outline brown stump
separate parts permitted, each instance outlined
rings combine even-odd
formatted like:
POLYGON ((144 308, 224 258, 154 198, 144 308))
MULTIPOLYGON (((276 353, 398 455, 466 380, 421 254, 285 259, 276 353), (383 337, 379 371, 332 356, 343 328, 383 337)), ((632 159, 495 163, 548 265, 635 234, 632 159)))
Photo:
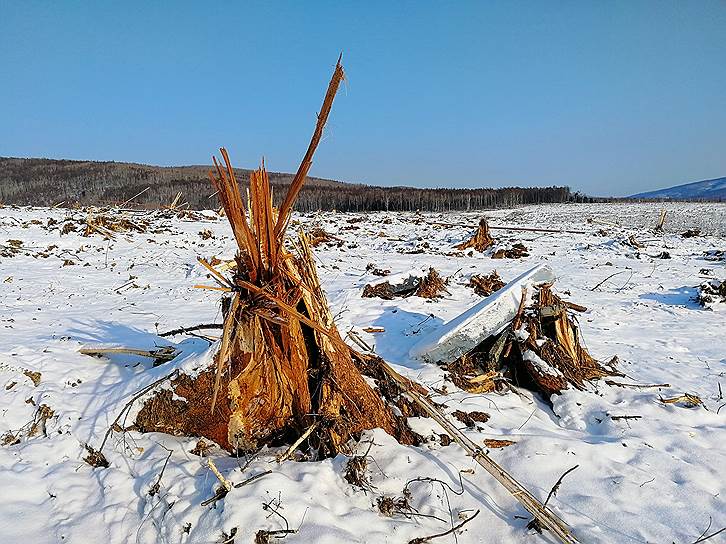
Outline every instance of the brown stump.
POLYGON ((617 359, 612 359, 608 368, 602 365, 589 354, 580 341, 578 328, 568 313, 568 304, 552 292, 550 285, 544 285, 539 288, 535 310, 523 318, 529 335, 526 341, 520 344, 520 348, 523 353, 528 351, 534 353, 546 366, 534 364, 523 357, 523 363, 529 376, 539 390, 548 395, 559 392, 571 385, 578 389, 583 389, 586 382, 617 374, 612 367, 617 359), (537 339, 545 340, 538 345, 537 339))
POLYGON ((481 218, 477 231, 469 240, 455 246, 456 249, 461 250, 465 250, 469 248, 472 248, 479 252, 483 252, 490 247, 494 245, 495 241, 490 234, 488 224, 485 218, 481 218))
POLYGON ((486 339, 472 350, 447 365, 450 379, 457 386, 474 394, 505 389, 509 381, 539 392, 548 397, 571 386, 582 390, 587 382, 608 376, 621 375, 613 368, 617 361, 616 356, 605 366, 593 358, 581 343, 578 328, 568 310, 585 311, 583 307, 563 300, 553 293, 550 285, 543 285, 538 288, 533 306, 524 308, 524 295, 518 312, 512 323, 502 332, 486 339), (520 328, 528 333, 523 337, 515 334, 520 328))
POLYGON ((343 78, 343 68, 338 64, 327 92, 309 148, 278 212, 273 206, 268 176, 263 167, 250 174, 249 202, 244 203, 226 150, 221 149, 224 167, 215 160, 216 172, 210 175, 231 226, 238 248, 236 273, 228 280, 207 263, 202 261, 219 285, 218 289, 229 293, 222 338, 213 368, 205 369, 197 378, 181 377, 172 382, 173 391, 187 400, 174 400, 170 391, 161 392, 145 404, 136 422, 141 430, 203 436, 214 440, 229 450, 254 450, 266 444, 290 443, 314 427, 306 442, 320 456, 334 455, 365 430, 379 427, 404 442, 411 442, 414 436, 365 380, 353 361, 350 349, 340 337, 320 285, 309 243, 302 232, 291 253, 285 246, 285 234, 293 204, 303 184, 338 87, 343 78))

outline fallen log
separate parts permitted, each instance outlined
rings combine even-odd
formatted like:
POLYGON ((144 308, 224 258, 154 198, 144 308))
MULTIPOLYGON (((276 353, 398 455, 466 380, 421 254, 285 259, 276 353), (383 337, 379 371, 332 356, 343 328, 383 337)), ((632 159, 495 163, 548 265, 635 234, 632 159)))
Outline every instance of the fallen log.
POLYGON ((153 350, 145 350, 129 348, 81 348, 78 352, 82 354, 96 357, 114 354, 119 354, 132 355, 155 359, 155 366, 162 363, 167 362, 175 358, 180 353, 173 346, 166 346, 153 350))
MULTIPOLYGON (((588 231, 565 229, 550 229, 535 227, 521 227, 501 225, 495 225, 487 224, 489 230, 503 230, 527 232, 556 233, 581 234, 593 234, 593 232, 588 231)), ((433 222, 428 224, 446 227, 456 227, 473 228, 472 225, 459 223, 449 223, 433 222)))
POLYGON ((521 484, 502 467, 487 455, 482 448, 472 441, 442 412, 430 401, 426 395, 420 392, 421 386, 403 377, 381 358, 373 355, 377 364, 384 373, 398 384, 405 392, 420 408, 440 425, 452 439, 464 449, 474 460, 511 493, 514 498, 538 521, 542 528, 549 530, 560 542, 573 544, 579 542, 566 523, 549 508, 545 506, 538 500, 521 484))

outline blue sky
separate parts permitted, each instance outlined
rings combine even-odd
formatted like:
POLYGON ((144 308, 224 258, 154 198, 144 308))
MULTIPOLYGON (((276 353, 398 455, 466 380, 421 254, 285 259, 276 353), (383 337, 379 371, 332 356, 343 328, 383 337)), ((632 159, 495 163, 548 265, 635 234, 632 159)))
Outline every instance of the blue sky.
POLYGON ((236 165, 253 168, 263 156, 270 171, 293 171, 304 153, 329 76, 340 51, 349 77, 333 108, 329 128, 315 158, 311 175, 380 185, 453 186, 459 187, 564 184, 593 195, 622 195, 707 178, 726 176, 726 1, 504 2, 29 2, 0 0, 0 155, 126 161, 156 164, 207 164, 218 146, 227 146, 236 165))

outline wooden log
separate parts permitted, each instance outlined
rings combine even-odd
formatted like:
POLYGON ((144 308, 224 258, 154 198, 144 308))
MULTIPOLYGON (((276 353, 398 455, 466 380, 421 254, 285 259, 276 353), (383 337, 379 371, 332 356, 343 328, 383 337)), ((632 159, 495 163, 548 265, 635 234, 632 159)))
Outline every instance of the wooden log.
POLYGON ((562 543, 573 544, 579 542, 565 522, 554 513, 551 509, 546 507, 539 501, 520 483, 492 459, 475 443, 459 430, 457 426, 424 395, 413 386, 411 381, 401 376, 387 363, 382 359, 378 358, 379 364, 383 372, 400 386, 413 401, 433 419, 439 423, 454 441, 462 447, 471 457, 512 494, 523 507, 540 523, 542 527, 548 530, 562 543))
MULTIPOLYGON (((557 233, 582 234, 593 234, 593 232, 588 231, 565 229, 549 229, 534 227, 520 227, 501 225, 493 225, 489 224, 488 227, 491 230, 504 230, 528 232, 557 233)), ((471 225, 458 223, 449 223, 433 222, 428 224, 447 227, 453 227, 476 228, 471 225)))

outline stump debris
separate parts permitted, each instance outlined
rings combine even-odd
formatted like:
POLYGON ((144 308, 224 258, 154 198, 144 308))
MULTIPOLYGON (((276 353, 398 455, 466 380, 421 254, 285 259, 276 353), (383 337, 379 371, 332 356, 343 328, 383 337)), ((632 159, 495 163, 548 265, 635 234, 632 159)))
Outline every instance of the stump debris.
POLYGON ((492 259, 501 259, 505 258, 510 259, 517 259, 529 256, 529 249, 521 243, 516 243, 510 248, 500 248, 494 251, 491 256, 492 259))
POLYGON ((494 245, 495 241, 490 235, 489 228, 486 218, 482 218, 480 221, 479 226, 475 234, 470 239, 455 246, 454 248, 462 251, 471 248, 479 252, 483 252, 490 247, 494 245))
POLYGON ((500 289, 505 286, 505 284, 495 269, 494 271, 488 275, 483 275, 475 274, 470 278, 468 286, 473 289, 476 294, 483 297, 489 296, 500 289))

